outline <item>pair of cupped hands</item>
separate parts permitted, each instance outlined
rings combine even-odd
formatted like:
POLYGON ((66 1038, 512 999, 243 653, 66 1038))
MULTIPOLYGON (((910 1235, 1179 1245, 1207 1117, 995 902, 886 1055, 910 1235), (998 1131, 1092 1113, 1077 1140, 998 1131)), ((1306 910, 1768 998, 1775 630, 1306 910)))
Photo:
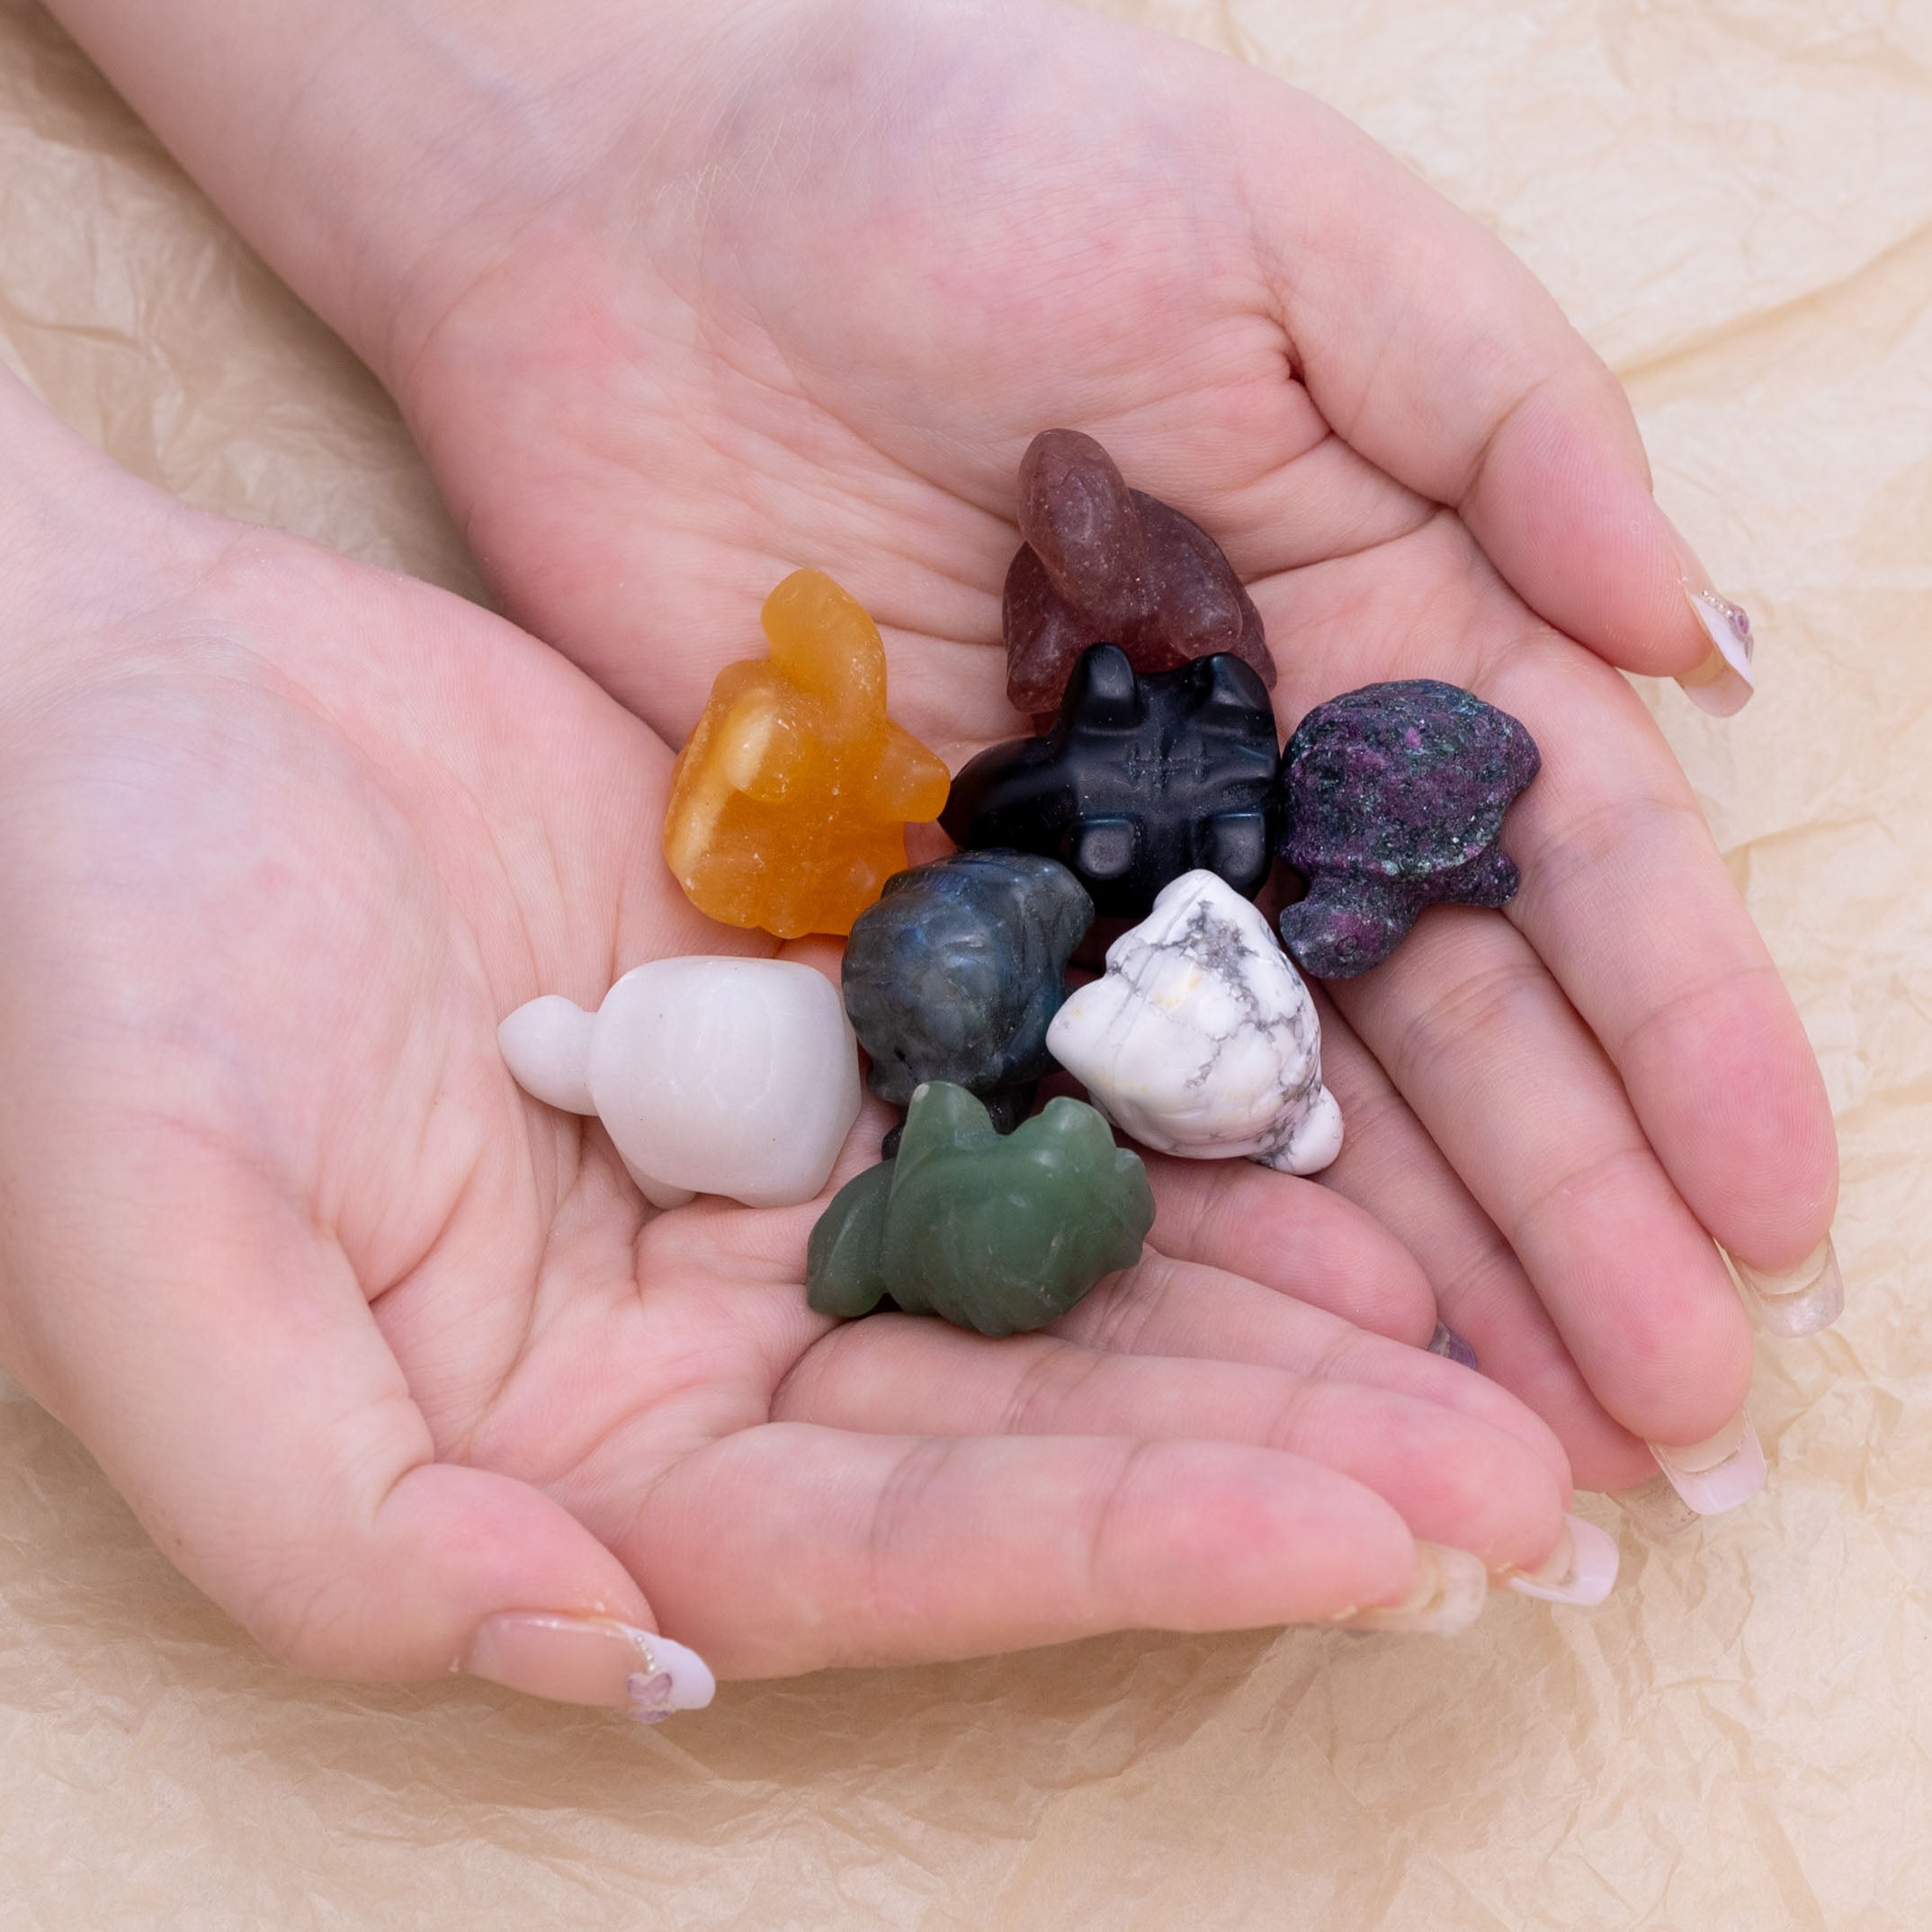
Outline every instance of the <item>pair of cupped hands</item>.
MULTIPOLYGON (((1802 1031, 1673 759, 1620 669, 1736 692, 1693 601, 1700 568, 1659 510, 1622 391, 1516 260, 1333 113, 1280 83, 1186 47, 1050 6, 583 6, 564 27, 536 4, 155 9, 72 0, 57 10, 211 192, 390 386, 514 624, 438 590, 186 508, 114 470, 10 386, 0 399, 0 1360, 85 1443, 168 1557, 277 1654, 311 1671, 398 1679, 463 1668, 543 1695, 663 1714, 729 1677, 960 1657, 1136 1625, 1199 1630, 1310 1621, 1447 1628, 1492 1580, 1588 1597, 1601 1543, 1570 1526, 1571 1488, 1634 1489, 1669 1445, 1707 1507, 1749 1490, 1751 1324, 1714 1242, 1776 1289, 1820 1273, 1837 1181, 1830 1116, 1802 1031), (1047 1332, 997 1342, 897 1314, 836 1327, 808 1310, 800 1281, 812 1205, 645 1207, 600 1129, 525 1099, 497 1054, 498 1021, 539 992, 595 1003, 621 971, 662 954, 772 950, 693 911, 659 857, 669 765, 722 664, 759 651, 759 602, 796 565, 829 570, 883 627, 895 717, 952 763, 1023 728, 1004 702, 998 616, 1020 451, 1051 423, 1097 434, 1136 485, 1176 503, 1221 540, 1266 618, 1284 724, 1339 690, 1408 675, 1466 684, 1529 725, 1545 765, 1508 822, 1524 888, 1505 914, 1438 909, 1383 968, 1325 991, 1324 1062, 1349 1139, 1319 1185, 1243 1164, 1148 1159, 1159 1212, 1145 1256, 1047 1332), (1481 1374, 1424 1350, 1439 1319, 1474 1347, 1481 1374)), ((867 1105, 833 1183, 875 1159, 885 1110, 867 1105)), ((789 949, 836 973, 833 944, 789 949)))

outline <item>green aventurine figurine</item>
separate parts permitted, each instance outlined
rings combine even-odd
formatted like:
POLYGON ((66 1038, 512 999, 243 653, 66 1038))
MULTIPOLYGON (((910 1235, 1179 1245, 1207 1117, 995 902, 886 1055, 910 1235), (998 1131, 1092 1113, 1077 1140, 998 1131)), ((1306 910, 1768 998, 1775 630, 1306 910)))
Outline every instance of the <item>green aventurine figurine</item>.
POLYGON ((1103 1275, 1135 1264, 1156 1210, 1139 1156, 1116 1147, 1105 1118, 1091 1105, 1062 1096, 1005 1137, 994 1131, 985 1105, 960 1086, 933 1081, 914 1091, 897 1158, 860 1174, 838 1193, 812 1230, 808 1247, 808 1299, 814 1310, 843 1317, 863 1316, 888 1295, 907 1313, 932 1313, 992 1337, 1040 1328, 1072 1308, 1103 1275))

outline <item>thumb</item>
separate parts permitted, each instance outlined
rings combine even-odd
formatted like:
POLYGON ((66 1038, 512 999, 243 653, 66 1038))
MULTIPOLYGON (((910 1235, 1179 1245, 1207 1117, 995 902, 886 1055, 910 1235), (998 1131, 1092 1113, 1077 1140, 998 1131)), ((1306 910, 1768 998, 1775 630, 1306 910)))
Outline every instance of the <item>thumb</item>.
POLYGON ((1742 612, 1713 592, 1706 571, 1655 502, 1642 443, 1623 388, 1520 260, 1490 234, 1441 198, 1362 132, 1311 99, 1285 114, 1280 87, 1257 91, 1239 140, 1260 244, 1300 376, 1327 423, 1363 456, 1418 494, 1455 508, 1499 573, 1539 616, 1613 663, 1637 674, 1677 675, 1696 702, 1722 715, 1750 696, 1750 637, 1742 612))
POLYGON ((542 1697, 623 1708, 649 1720, 711 1701, 711 1674, 693 1653, 652 1632, 649 1607, 624 1566, 560 1506, 536 1488, 498 1473, 436 1461, 429 1429, 340 1249, 298 1209, 223 1151, 122 1145, 119 1184, 85 1230, 46 1226, 10 1255, 0 1348, 25 1384, 83 1440, 165 1553, 279 1659, 313 1674, 365 1679, 413 1679, 462 1670, 542 1697))

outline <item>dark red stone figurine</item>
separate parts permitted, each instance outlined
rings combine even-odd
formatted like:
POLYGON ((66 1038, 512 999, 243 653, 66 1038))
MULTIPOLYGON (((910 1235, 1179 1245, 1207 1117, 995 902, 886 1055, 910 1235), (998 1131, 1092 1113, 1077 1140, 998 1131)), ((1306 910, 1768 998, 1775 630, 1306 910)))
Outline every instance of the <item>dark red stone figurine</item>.
POLYGON ((1056 712, 1074 666, 1087 648, 1104 641, 1121 647, 1137 674, 1163 672, 1205 656, 1225 653, 1239 657, 1272 688, 1276 677, 1258 613, 1217 543, 1189 518, 1152 496, 1131 488, 1099 443, 1073 429, 1043 430, 1027 447, 1019 472, 1021 547, 1008 570, 1002 604, 1009 702, 1042 722, 1056 712))

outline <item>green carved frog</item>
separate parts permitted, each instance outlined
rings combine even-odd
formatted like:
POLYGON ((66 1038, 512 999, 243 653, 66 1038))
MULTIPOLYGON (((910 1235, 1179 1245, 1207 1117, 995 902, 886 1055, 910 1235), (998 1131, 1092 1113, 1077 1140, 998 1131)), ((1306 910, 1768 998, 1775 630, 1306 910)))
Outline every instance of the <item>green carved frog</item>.
POLYGON ((933 1081, 914 1092, 897 1158, 862 1173, 838 1193, 814 1227, 808 1246, 808 1300, 820 1313, 863 1316, 889 1295, 902 1311, 934 1314, 992 1337, 1036 1328, 1067 1312, 1103 1275, 1134 1265, 1155 1214, 1151 1194, 1140 1157, 1116 1147, 1105 1119, 1087 1104, 1060 1097, 1005 1137, 993 1128, 985 1105, 962 1087, 933 1081))

